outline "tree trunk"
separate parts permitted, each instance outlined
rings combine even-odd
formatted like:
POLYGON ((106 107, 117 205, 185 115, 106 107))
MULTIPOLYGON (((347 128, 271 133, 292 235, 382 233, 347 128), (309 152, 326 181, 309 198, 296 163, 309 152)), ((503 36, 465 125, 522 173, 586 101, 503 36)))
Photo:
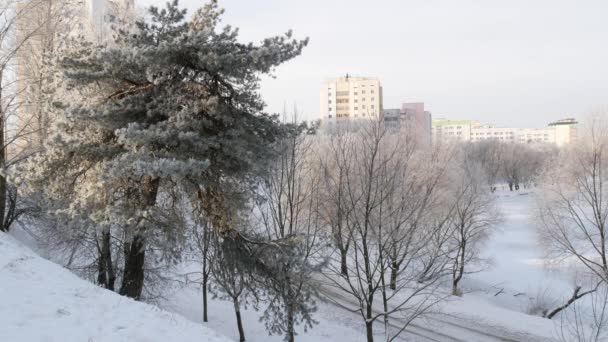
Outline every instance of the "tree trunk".
MULTIPOLYGON (((105 260, 103 254, 103 246, 100 246, 99 249, 98 263, 98 267, 97 284, 102 287, 107 288, 107 278, 106 265, 105 260)), ((102 243, 103 245, 103 240, 102 243)))
POLYGON ((393 261, 391 264, 391 271, 390 284, 389 286, 391 290, 396 290, 396 285, 397 277, 399 266, 397 263, 398 262, 393 261))
MULTIPOLYGON (((145 244, 145 239, 143 235, 145 231, 145 226, 136 228, 141 230, 135 233, 125 256, 125 265, 122 285, 119 294, 139 300, 143 289, 144 281, 145 244)), ((144 209, 155 205, 160 182, 160 178, 153 178, 147 175, 144 179, 143 189, 141 189, 140 205, 144 209)))
MULTIPOLYGON (((4 169, 6 166, 6 147, 5 124, 5 116, 4 111, 2 105, 2 100, 3 84, 2 80, 3 76, 3 70, 0 69, 0 169, 4 169)), ((8 231, 10 227, 5 224, 6 198, 7 190, 7 185, 6 178, 2 175, 0 175, 0 231, 8 231)))
POLYGON ((463 241, 461 244, 459 254, 460 252, 458 263, 456 268, 453 273, 452 295, 461 296, 461 294, 458 288, 459 283, 462 278, 464 274, 465 265, 466 241, 463 241))
POLYGON ((207 300, 208 291, 207 287, 208 283, 208 275, 204 273, 203 276, 203 320, 204 322, 208 322, 208 298, 207 300))
POLYGON ((374 341, 373 332, 373 322, 366 322, 367 341, 368 342, 372 342, 374 341))
POLYGON ((98 272, 98 276, 97 281, 98 285, 102 286, 107 289, 114 290, 115 275, 114 275, 110 249, 110 232, 103 232, 102 234, 101 245, 99 249, 98 272))
POLYGON ((238 300, 238 298, 234 298, 234 305, 237 322, 238 331, 239 333, 239 340, 240 342, 244 342, 246 340, 244 331, 242 321, 240 310, 240 306, 238 300))
POLYGON ((546 318, 551 319, 560 312, 567 308, 571 305, 577 300, 588 294, 595 292, 599 286, 599 283, 594 289, 581 293, 579 293, 582 287, 578 286, 577 286, 574 291, 573 296, 564 304, 556 308, 550 312, 545 316, 546 318))
POLYGON ((125 264, 124 274, 120 294, 134 299, 139 300, 142 292, 144 280, 145 245, 143 236, 139 235, 135 235, 130 245, 129 250, 125 264))
POLYGON ((294 342, 295 340, 294 325, 294 316, 293 307, 290 303, 286 303, 287 311, 286 309, 287 317, 287 342, 294 342))
POLYGON ((111 235, 109 231, 103 232, 102 239, 102 253, 103 259, 105 263, 105 267, 107 274, 107 283, 106 289, 113 291, 115 290, 115 284, 116 276, 113 265, 111 251, 111 235))
POLYGON ((340 250, 341 256, 341 275, 347 277, 348 277, 348 270, 347 257, 347 253, 346 249, 342 249, 340 250))

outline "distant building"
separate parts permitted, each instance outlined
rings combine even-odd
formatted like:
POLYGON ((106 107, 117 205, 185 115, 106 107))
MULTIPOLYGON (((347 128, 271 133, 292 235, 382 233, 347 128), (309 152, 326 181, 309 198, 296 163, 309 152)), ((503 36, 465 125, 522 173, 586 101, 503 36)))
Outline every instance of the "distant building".
POLYGON ((320 93, 320 118, 325 123, 333 124, 343 122, 351 122, 355 120, 368 119, 380 120, 382 113, 382 87, 380 82, 377 78, 361 77, 347 76, 328 80, 323 83, 320 93))
POLYGON ((574 119, 563 119, 551 123, 545 128, 518 128, 496 127, 492 125, 482 124, 468 120, 455 121, 449 120, 433 120, 433 139, 446 140, 474 141, 493 140, 517 143, 553 143, 559 146, 566 145, 576 140, 576 129, 578 122, 574 119))
POLYGON ((386 127, 398 129, 407 129, 418 142, 427 145, 431 143, 432 139, 432 122, 431 113, 424 110, 424 103, 421 102, 417 103, 403 103, 400 109, 383 109, 383 119, 386 127))
POLYGON ((490 125, 483 125, 475 124, 471 129, 471 141, 492 140, 498 140, 508 142, 518 142, 518 136, 516 133, 517 129, 513 128, 501 128, 490 125))
POLYGON ((555 143, 559 146, 567 145, 576 141, 577 137, 577 128, 578 122, 573 118, 567 118, 550 123, 549 127, 554 129, 555 135, 555 143))
POLYGON ((437 142, 442 141, 470 141, 472 131, 473 121, 469 120, 457 120, 437 119, 432 121, 432 140, 437 142))

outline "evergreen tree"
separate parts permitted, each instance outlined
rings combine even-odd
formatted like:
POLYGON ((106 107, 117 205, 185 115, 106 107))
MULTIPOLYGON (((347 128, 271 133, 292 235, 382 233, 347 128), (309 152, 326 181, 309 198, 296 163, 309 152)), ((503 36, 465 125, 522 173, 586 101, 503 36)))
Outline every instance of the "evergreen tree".
MULTIPOLYGON (((56 103, 58 121, 44 151, 30 162, 30 177, 53 200, 63 202, 63 212, 76 217, 87 216, 101 227, 120 227, 125 230, 124 269, 120 294, 138 299, 142 293, 146 252, 151 240, 161 243, 179 242, 173 218, 166 211, 172 198, 163 194, 176 187, 185 190, 184 195, 206 207, 215 231, 227 234, 232 226, 223 224, 228 215, 221 210, 226 199, 222 185, 232 178, 243 184, 257 177, 273 152, 268 146, 284 131, 275 117, 263 113, 264 104, 258 92, 260 75, 271 73, 276 66, 300 54, 308 40, 293 40, 289 31, 286 35, 264 39, 260 44, 238 42, 238 30, 230 27, 218 28, 222 11, 213 0, 186 22, 186 12, 174 1, 163 9, 149 8, 150 20, 138 23, 135 32, 121 32, 116 43, 109 45, 85 45, 62 59, 60 65, 71 102, 56 103)), ((235 199, 243 200, 247 191, 239 191, 235 199)))

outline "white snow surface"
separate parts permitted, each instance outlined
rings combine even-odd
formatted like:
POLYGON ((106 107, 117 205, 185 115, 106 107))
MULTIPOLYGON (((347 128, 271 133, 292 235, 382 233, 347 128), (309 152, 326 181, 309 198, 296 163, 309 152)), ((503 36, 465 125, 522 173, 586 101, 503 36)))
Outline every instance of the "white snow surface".
POLYGON ((60 266, 40 257, 9 235, 0 232, 0 323, 0 341, 37 341, 46 342, 83 341, 87 342, 112 341, 150 342, 157 341, 188 341, 225 342, 229 340, 210 329, 179 316, 156 307, 129 299, 85 281, 60 266))
MULTIPOLYGON (((238 341, 232 302, 209 298, 209 323, 202 323, 202 296, 199 286, 193 283, 169 291, 159 305, 167 311, 117 295, 79 278, 69 271, 38 256, 10 235, 0 233, 0 341, 238 341)), ((566 265, 548 265, 536 236, 533 218, 535 194, 524 190, 519 192, 497 191, 499 206, 505 219, 483 249, 484 256, 493 259, 493 264, 481 272, 468 275, 463 282, 465 296, 452 298, 435 308, 437 312, 424 320, 420 320, 403 334, 401 341, 427 341, 432 339, 421 338, 418 333, 428 334, 430 330, 454 337, 453 341, 495 341, 478 333, 480 331, 507 337, 509 341, 555 341, 557 322, 526 314, 541 295, 550 307, 562 302, 571 294, 573 283, 572 269, 566 265)), ((365 341, 365 330, 361 316, 317 299, 319 307, 314 317, 320 323, 306 332, 299 325, 297 340, 302 342, 323 341, 365 341)), ((283 336, 269 336, 259 316, 263 313, 250 307, 242 312, 247 340, 251 342, 283 342, 283 336)), ((383 327, 378 323, 374 330, 378 339, 383 339, 383 327)), ((19 235, 19 240, 28 241, 19 235)))

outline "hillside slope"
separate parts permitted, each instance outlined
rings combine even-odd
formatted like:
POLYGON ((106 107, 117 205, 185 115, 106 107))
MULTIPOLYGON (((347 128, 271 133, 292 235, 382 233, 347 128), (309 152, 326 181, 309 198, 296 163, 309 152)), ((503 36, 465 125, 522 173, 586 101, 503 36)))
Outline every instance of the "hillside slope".
POLYGON ((9 235, 0 233, 0 323, 0 341, 87 341, 91 342, 106 341, 135 341, 140 342, 165 341, 188 341, 225 342, 229 340, 211 330, 177 315, 162 310, 150 305, 134 301, 98 287, 76 276, 64 268, 40 257, 9 235))

